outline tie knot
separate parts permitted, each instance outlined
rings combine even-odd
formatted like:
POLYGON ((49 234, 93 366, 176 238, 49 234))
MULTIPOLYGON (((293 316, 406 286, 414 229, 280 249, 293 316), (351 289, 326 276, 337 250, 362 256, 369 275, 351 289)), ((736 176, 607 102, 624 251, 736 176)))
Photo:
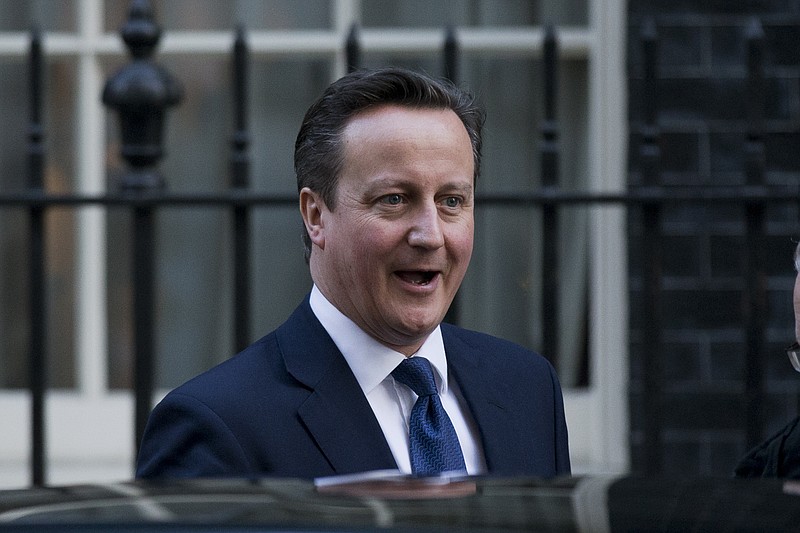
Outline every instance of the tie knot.
POLYGON ((430 363, 427 359, 420 357, 410 357, 401 362, 392 372, 392 376, 398 381, 404 384, 410 388, 420 397, 437 394, 432 368, 430 363))

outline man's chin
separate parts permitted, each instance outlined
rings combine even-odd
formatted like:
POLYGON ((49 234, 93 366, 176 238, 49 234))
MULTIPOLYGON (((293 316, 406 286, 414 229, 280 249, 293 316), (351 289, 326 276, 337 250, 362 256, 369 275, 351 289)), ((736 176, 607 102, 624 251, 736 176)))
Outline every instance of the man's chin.
POLYGON ((396 329, 398 333, 400 342, 405 345, 418 344, 422 344, 427 338, 436 328, 440 324, 441 320, 430 320, 422 322, 406 322, 396 329))

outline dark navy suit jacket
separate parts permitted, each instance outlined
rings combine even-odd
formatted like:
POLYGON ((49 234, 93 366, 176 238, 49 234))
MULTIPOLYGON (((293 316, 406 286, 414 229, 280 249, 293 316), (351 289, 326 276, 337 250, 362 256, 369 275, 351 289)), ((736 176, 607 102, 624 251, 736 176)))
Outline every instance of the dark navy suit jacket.
MULTIPOLYGON (((312 311, 307 298, 282 326, 231 358, 170 392, 154 409, 148 421, 138 458, 137 477, 249 477, 274 476, 307 478, 397 468, 380 426, 347 363, 312 311)), ((489 475, 553 477, 570 473, 567 433, 561 389, 553 368, 543 357, 510 342, 442 323, 442 333, 450 374, 457 382, 480 432, 489 475)))

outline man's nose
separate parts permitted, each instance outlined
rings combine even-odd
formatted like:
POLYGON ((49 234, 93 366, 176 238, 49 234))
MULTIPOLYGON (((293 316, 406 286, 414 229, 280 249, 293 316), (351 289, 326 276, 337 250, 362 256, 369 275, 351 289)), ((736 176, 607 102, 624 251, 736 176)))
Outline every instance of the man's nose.
POLYGON ((408 237, 408 241, 411 246, 435 249, 444 246, 444 238, 442 224, 436 204, 432 205, 426 205, 415 211, 408 237))

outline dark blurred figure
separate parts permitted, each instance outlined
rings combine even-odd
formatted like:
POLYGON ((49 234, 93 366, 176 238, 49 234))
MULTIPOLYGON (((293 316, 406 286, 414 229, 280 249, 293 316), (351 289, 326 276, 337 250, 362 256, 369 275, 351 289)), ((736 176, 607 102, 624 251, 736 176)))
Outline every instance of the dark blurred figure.
MULTIPOLYGON (((796 417, 793 421, 747 454, 736 467, 735 472, 736 477, 763 477, 800 478, 800 417, 796 417)), ((786 350, 791 363, 796 371, 800 372, 800 312, 800 243, 798 243, 794 258, 795 268, 798 273, 796 277, 793 296, 795 323, 795 343, 786 350)))

